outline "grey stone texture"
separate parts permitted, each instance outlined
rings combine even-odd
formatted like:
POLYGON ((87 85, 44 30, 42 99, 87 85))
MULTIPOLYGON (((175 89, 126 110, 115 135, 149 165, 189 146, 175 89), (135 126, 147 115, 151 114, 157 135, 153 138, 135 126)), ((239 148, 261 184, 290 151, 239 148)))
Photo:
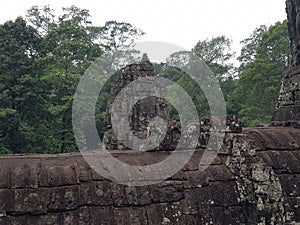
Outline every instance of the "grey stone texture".
MULTIPOLYGON (((204 171, 199 171, 199 163, 204 151, 203 149, 196 150, 192 158, 181 171, 165 181, 155 185, 139 187, 132 187, 116 184, 104 178, 98 174, 88 165, 80 154, 42 155, 24 155, 4 156, 0 158, 0 224, 6 225, 47 224, 105 224, 109 225, 114 224, 220 224, 292 224, 300 221, 299 199, 300 195, 299 187, 300 183, 300 131, 293 128, 272 127, 274 128, 265 128, 245 129, 243 133, 227 133, 221 150, 214 162, 204 171)), ((143 152, 122 150, 124 151, 112 151, 112 155, 121 160, 137 165, 148 165, 164 159, 170 152, 143 152)))
POLYGON ((281 85, 277 107, 272 120, 272 125, 278 126, 287 126, 300 127, 300 76, 300 0, 286 0, 286 9, 288 17, 288 25, 291 43, 292 59, 292 66, 284 75, 281 85))
POLYGON ((300 1, 298 0, 287 0, 286 3, 286 9, 288 20, 289 28, 288 26, 291 43, 292 59, 292 67, 296 67, 300 65, 300 1))
MULTIPOLYGON (((142 86, 144 84, 143 92, 146 92, 149 85, 152 85, 151 80, 157 76, 154 67, 145 54, 144 53, 142 61, 140 64, 134 64, 126 66, 121 72, 114 87, 112 88, 106 111, 106 132, 104 136, 104 140, 105 145, 108 150, 127 150, 131 149, 132 143, 129 146, 121 140, 117 138, 116 132, 112 127, 111 116, 116 113, 112 113, 113 104, 116 104, 129 113, 129 117, 127 113, 120 115, 117 119, 119 127, 123 127, 128 130, 125 132, 131 132, 137 137, 141 139, 145 139, 149 137, 149 132, 154 132, 162 134, 163 127, 159 123, 154 126, 150 127, 150 121, 156 117, 162 118, 167 123, 166 134, 162 142, 154 141, 160 145, 148 150, 174 150, 176 147, 181 136, 181 127, 169 119, 169 105, 168 101, 162 98, 154 97, 145 98, 141 101, 137 101, 139 92, 131 89, 123 93, 123 98, 117 99, 116 97, 126 86, 132 82, 138 81, 142 78, 147 78, 145 83, 143 80, 142 86), (129 104, 121 101, 124 99, 131 99, 130 104, 134 105, 131 110, 128 110, 129 104), (130 130, 123 124, 126 124, 126 120, 129 120, 130 130), (132 103, 137 102, 136 105, 132 103)), ((238 116, 230 115, 232 116, 210 118, 212 117, 203 118, 200 122, 201 123, 200 128, 201 134, 199 138, 197 148, 205 147, 211 131, 212 126, 218 124, 219 126, 223 124, 225 129, 219 132, 234 132, 238 133, 242 132, 242 127, 241 122, 238 116)), ((195 128, 192 127, 196 124, 189 124, 188 134, 184 137, 186 142, 192 142, 195 138, 195 128)), ((154 88, 156 93, 161 93, 159 94, 166 97, 166 89, 157 83, 154 88)), ((118 108, 116 109, 122 111, 118 108)))
MULTIPOLYGON (((175 134, 176 130, 169 120, 169 114, 168 103, 165 99, 156 97, 149 97, 139 101, 138 91, 129 89, 122 98, 116 100, 116 96, 121 93, 119 92, 132 82, 140 80, 142 78, 148 78, 145 80, 150 82, 143 82, 144 87, 143 91, 146 92, 149 85, 152 85, 152 80, 156 75, 153 66, 145 54, 140 64, 134 64, 127 66, 123 69, 115 85, 112 89, 108 103, 106 113, 106 129, 107 131, 104 136, 104 142, 108 150, 113 150, 120 149, 118 150, 130 149, 130 147, 117 138, 115 131, 112 128, 111 115, 117 113, 112 113, 112 104, 118 104, 123 110, 131 112, 129 114, 121 115, 117 118, 119 127, 125 127, 126 130, 130 130, 125 126, 127 120, 129 119, 129 124, 133 135, 141 139, 145 139, 149 136, 150 124, 151 119, 157 117, 162 118, 168 123, 167 134, 164 141, 156 148, 160 149, 171 148, 170 144, 168 140, 172 140, 177 143, 177 138, 175 138, 175 134), (123 98, 127 99, 131 99, 131 104, 137 102, 132 109, 127 109, 129 106, 129 102, 126 103, 122 102, 123 98)), ((164 96, 166 95, 164 88, 158 84, 155 87, 156 92, 164 96)), ((162 128, 157 125, 153 130, 153 126, 151 131, 161 133, 162 128)))
MULTIPOLYGON (((299 43, 300 35, 299 30, 300 22, 299 0, 287 0, 287 8, 293 53, 293 67, 288 71, 283 79, 278 105, 271 124, 267 126, 242 130, 238 117, 232 117, 222 118, 226 123, 226 134, 220 151, 212 164, 204 171, 199 171, 199 165, 214 118, 204 118, 201 122, 198 148, 189 162, 176 174, 165 181, 155 185, 138 187, 133 187, 116 184, 104 178, 93 170, 79 153, 54 155, 13 155, 0 157, 0 225, 67 225, 166 225, 171 224, 186 225, 217 224, 215 225, 243 224, 248 225, 263 224, 300 224, 300 135, 299 98, 300 56, 299 43)), ((132 150, 117 150, 110 153, 116 158, 134 165, 150 165, 166 158, 171 153, 167 151, 141 152, 132 150)), ((143 133, 144 125, 141 119, 132 119, 132 125, 140 128, 143 133)), ((159 108, 162 114, 167 112, 165 107, 160 105, 160 100, 154 99, 152 103, 159 108)), ((189 150, 183 150, 177 154, 187 154, 189 150)), ((128 68, 137 68, 138 64, 128 68)), ((175 129, 175 125, 170 125, 171 129, 175 129)), ((171 139, 166 143, 173 143, 171 139)), ((165 148, 172 149, 172 145, 165 148)))

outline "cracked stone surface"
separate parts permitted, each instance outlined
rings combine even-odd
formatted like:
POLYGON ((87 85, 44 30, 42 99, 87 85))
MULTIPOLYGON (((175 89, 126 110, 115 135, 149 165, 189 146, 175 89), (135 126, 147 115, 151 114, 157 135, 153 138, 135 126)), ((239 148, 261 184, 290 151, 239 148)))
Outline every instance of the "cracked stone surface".
MULTIPOLYGON (((205 146, 211 127, 211 118, 205 118, 201 121, 199 142, 198 147, 190 161, 176 174, 165 181, 155 185, 138 187, 132 187, 116 184, 104 178, 95 172, 78 153, 53 155, 24 155, 4 156, 0 157, 0 225, 54 225, 100 225, 153 225, 166 224, 190 225, 213 224, 220 225, 236 224, 253 225, 258 224, 262 225, 273 224, 284 225, 300 224, 300 94, 300 0, 287 0, 287 10, 289 22, 289 28, 292 44, 293 66, 286 74, 283 79, 277 108, 270 126, 241 130, 240 122, 237 117, 226 117, 226 134, 221 148, 213 163, 204 171, 199 171, 199 163, 203 155, 205 146)), ((149 165, 165 159, 170 153, 166 151, 146 152, 129 151, 125 150, 119 151, 111 151, 112 155, 121 161, 136 165, 149 165)), ((189 150, 183 151, 178 154, 184 154, 189 150)))
POLYGON ((277 108, 273 117, 272 121, 272 125, 279 126, 293 126, 299 128, 300 126, 300 62, 300 0, 286 0, 286 8, 288 20, 288 26, 291 43, 292 61, 292 67, 285 73, 281 84, 281 88, 278 101, 277 108))
MULTIPOLYGON (((271 127, 265 128, 245 129, 243 133, 227 133, 221 150, 218 156, 210 166, 204 171, 199 171, 198 166, 204 150, 200 149, 196 151, 189 163, 179 172, 164 182, 152 186, 130 187, 113 183, 105 179, 94 171, 85 161, 80 154, 4 156, 0 158, 0 224, 93 224, 226 224, 292 224, 300 221, 300 163, 300 131, 294 128, 271 127), (290 144, 283 145, 284 141, 290 144)), ((168 156, 169 152, 140 152, 132 151, 112 151, 113 156, 122 160, 141 165, 147 165, 161 160, 168 156)))

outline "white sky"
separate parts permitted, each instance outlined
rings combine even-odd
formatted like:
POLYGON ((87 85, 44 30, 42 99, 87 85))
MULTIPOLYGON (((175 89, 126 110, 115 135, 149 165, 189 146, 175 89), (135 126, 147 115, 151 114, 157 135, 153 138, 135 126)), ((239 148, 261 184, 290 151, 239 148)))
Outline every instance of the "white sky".
POLYGON ((147 1, 141 0, 100 0, 96 1, 82 0, 23 0, 9 0, 2 3, 3 7, 0 8, 0 23, 13 19, 20 15, 24 16, 29 8, 34 5, 40 6, 49 4, 59 15, 61 7, 67 7, 73 5, 90 10, 92 20, 94 25, 104 25, 105 21, 110 20, 116 20, 120 22, 128 22, 133 24, 140 28, 147 33, 142 40, 157 41, 162 41, 175 44, 189 50, 200 40, 213 37, 214 36, 225 35, 233 40, 233 48, 238 54, 241 47, 239 43, 250 35, 253 30, 261 25, 271 25, 286 18, 285 7, 285 0, 181 0, 151 0, 147 1))

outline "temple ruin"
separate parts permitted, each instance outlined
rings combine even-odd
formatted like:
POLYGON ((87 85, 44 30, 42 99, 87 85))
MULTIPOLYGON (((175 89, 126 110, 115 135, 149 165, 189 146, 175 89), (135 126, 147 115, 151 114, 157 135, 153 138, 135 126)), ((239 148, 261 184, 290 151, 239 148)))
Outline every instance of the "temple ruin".
MULTIPOLYGON (((277 109, 269 126, 245 129, 227 129, 222 148, 212 164, 203 172, 199 171, 199 163, 204 151, 202 147, 196 150, 191 160, 186 164, 182 170, 165 181, 154 185, 135 187, 116 184, 104 178, 98 174, 90 167, 79 153, 52 155, 10 155, 0 157, 0 225, 44 225, 48 224, 93 225, 99 224, 108 225, 159 225, 176 224, 180 225, 223 224, 300 224, 300 87, 300 2, 296 0, 287 0, 287 11, 289 22, 293 61, 293 66, 283 77, 277 109)), ((112 155, 116 158, 132 164, 146 164, 164 159, 169 153, 165 151, 141 152, 121 150, 123 151, 112 151, 112 155)), ((147 129, 145 124, 137 124, 133 122, 132 126, 140 126, 142 136, 147 129)), ((137 66, 128 67, 132 72, 133 77, 137 66)), ((228 119, 227 123, 232 122, 237 121, 234 117, 228 119)), ((112 142, 110 146, 119 146, 119 142, 112 142)), ((161 107, 163 113, 164 107, 158 104, 157 108, 161 107)), ((150 101, 160 101, 158 98, 150 101)))
MULTIPOLYGON (((169 121, 169 112, 168 103, 165 99, 156 97, 149 97, 139 101, 133 106, 129 116, 130 127, 136 137, 143 139, 147 138, 149 136, 150 122, 155 116, 163 119, 168 123, 167 133, 164 139, 156 149, 174 149, 178 141, 178 135, 180 136, 179 129, 169 121)), ((104 136, 104 142, 108 150, 119 150, 130 149, 130 147, 126 146, 122 141, 117 138, 112 126, 111 120, 112 110, 112 105, 116 97, 125 86, 130 83, 138 80, 141 78, 146 78, 149 80, 149 84, 144 82, 143 86, 151 85, 151 79, 157 75, 153 66, 145 53, 140 64, 134 64, 127 66, 121 70, 121 74, 111 92, 110 98, 107 105, 106 116, 106 127, 107 131, 104 136)), ((124 97, 129 100, 131 97, 133 102, 136 97, 137 99, 136 93, 132 93, 132 90, 128 90, 124 97)), ((157 84, 154 89, 159 93, 163 93, 164 96, 165 89, 157 84)), ((160 123, 150 129, 155 132, 161 132, 160 123)), ((118 125, 127 127, 123 124, 125 119, 127 119, 127 115, 123 115, 124 120, 120 119, 118 125)), ((127 108, 130 104, 123 104, 120 101, 120 107, 127 108)))

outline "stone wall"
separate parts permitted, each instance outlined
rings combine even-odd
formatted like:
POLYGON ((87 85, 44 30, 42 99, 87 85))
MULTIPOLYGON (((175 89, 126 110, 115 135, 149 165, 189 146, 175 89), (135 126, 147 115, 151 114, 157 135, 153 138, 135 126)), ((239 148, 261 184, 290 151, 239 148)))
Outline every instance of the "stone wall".
POLYGON ((282 79, 281 88, 278 101, 277 108, 274 115, 272 119, 272 124, 278 126, 289 126, 300 127, 300 71, 300 66, 288 70, 282 79))
POLYGON ((300 127, 300 88, 300 0, 287 0, 286 3, 287 6, 286 9, 288 17, 288 26, 290 37, 291 43, 292 63, 292 67, 285 73, 281 84, 281 88, 278 101, 277 108, 273 117, 273 125, 278 126, 289 126, 300 127))
MULTIPOLYGON (((227 125, 226 133, 222 148, 213 163, 204 171, 199 171, 199 163, 204 152, 201 140, 205 144, 206 136, 211 124, 209 119, 203 119, 201 131, 205 138, 199 140, 200 146, 191 159, 182 170, 165 181, 155 185, 139 187, 131 187, 117 184, 105 179, 95 172, 86 162, 80 154, 42 155, 24 155, 4 156, 0 157, 0 225, 45 225, 50 224, 69 225, 130 225, 159 225, 176 224, 181 225, 220 224, 300 224, 300 133, 299 126, 300 116, 299 109, 300 45, 300 22, 299 0, 287 0, 287 11, 290 22, 289 27, 292 42, 293 66, 284 76, 277 109, 274 115, 271 126, 240 130, 240 126, 236 126, 234 117, 227 118, 227 125)), ((155 152, 113 151, 112 155, 122 161, 136 165, 146 165, 162 160, 171 153, 161 151, 155 152)), ((176 154, 186 154, 188 150, 183 151, 176 154)))
MULTIPOLYGON (((220 153, 209 168, 202 172, 197 169, 204 150, 197 150, 188 164, 179 172, 164 182, 155 185, 139 187, 130 187, 113 183, 103 178, 90 168, 80 154, 5 156, 0 158, 0 225, 63 224, 94 224, 123 224, 185 224, 189 225, 196 224, 293 224, 300 221, 300 163, 300 133, 298 129, 275 127, 267 128, 246 129, 243 133, 227 133, 220 153)), ((123 161, 135 164, 150 164, 155 161, 164 159, 170 153, 162 152, 113 151, 113 156, 123 161)))
POLYGON ((286 10, 288 18, 288 26, 291 43, 292 63, 292 67, 296 67, 300 65, 300 4, 299 0, 287 0, 286 3, 286 10))

